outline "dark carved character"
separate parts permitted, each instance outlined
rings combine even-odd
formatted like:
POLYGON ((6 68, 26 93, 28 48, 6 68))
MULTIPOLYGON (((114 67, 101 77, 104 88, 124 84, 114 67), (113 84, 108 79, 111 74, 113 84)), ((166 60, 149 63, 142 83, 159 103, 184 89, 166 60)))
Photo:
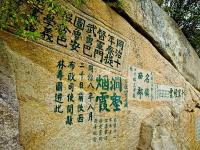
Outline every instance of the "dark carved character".
POLYGON ((110 46, 116 43, 114 41, 115 37, 109 34, 108 36, 109 36, 108 42, 109 41, 110 42, 110 46))
POLYGON ((71 33, 71 32, 64 24, 60 24, 62 25, 59 25, 58 30, 58 34, 59 34, 57 38, 57 44, 62 46, 67 47, 67 43, 66 34, 67 32, 71 33))
POLYGON ((90 103, 94 97, 93 98, 93 93, 90 92, 88 95, 88 99, 90 100, 90 103))
POLYGON ((110 82, 110 90, 112 90, 116 91, 118 89, 121 93, 122 89, 122 82, 121 77, 112 77, 112 80, 110 82))
POLYGON ((89 64, 88 68, 88 72, 89 71, 93 73, 93 65, 89 64))
POLYGON ((103 92, 99 93, 102 95, 96 97, 96 101, 99 102, 99 112, 101 112, 105 110, 107 112, 111 111, 110 110, 107 105, 107 101, 109 97, 107 94, 107 92, 103 92))
POLYGON ((120 60, 118 59, 114 61, 116 63, 116 67, 118 68, 120 67, 118 66, 122 64, 118 61, 120 60))
POLYGON ((149 83, 150 79, 149 80, 150 76, 149 74, 146 74, 144 82, 149 83))
POLYGON ((104 58, 105 64, 109 64, 112 68, 113 66, 113 57, 114 56, 110 55, 107 54, 104 58))
POLYGON ((91 110, 90 109, 94 110, 94 107, 90 104, 87 110, 91 110))
POLYGON ((80 82, 79 84, 79 88, 82 89, 83 89, 84 85, 83 82, 80 82))
POLYGON ((93 74, 89 73, 88 76, 88 81, 93 81, 93 74))
POLYGON ((74 123, 72 122, 73 120, 72 116, 67 116, 66 120, 66 124, 71 125, 74 123))
POLYGON ((78 100, 81 102, 83 102, 83 99, 84 97, 82 92, 81 91, 78 95, 78 100))
POLYGON ((170 94, 170 98, 173 98, 173 89, 171 87, 169 93, 170 94))
POLYGON ((97 54, 98 55, 100 56, 100 63, 104 62, 103 61, 103 58, 104 52, 97 49, 95 49, 94 53, 94 57, 95 59, 97 54))
POLYGON ((101 29, 99 29, 97 33, 99 34, 99 40, 105 41, 104 40, 104 39, 106 36, 106 32, 101 29))
POLYGON ((67 105, 67 113, 69 113, 73 114, 73 104, 69 104, 71 105, 67 105))
POLYGON ((71 44, 71 49, 70 50, 74 51, 74 50, 78 52, 79 47, 80 49, 80 44, 76 41, 80 38, 81 34, 80 30, 76 29, 73 31, 73 40, 71 40, 70 46, 71 44))
POLYGON ((97 142, 97 137, 93 137, 93 142, 97 142))
POLYGON ((94 87, 92 83, 90 81, 90 85, 89 83, 88 88, 92 87, 90 88, 94 89, 94 87))
POLYGON ((63 113, 62 109, 61 111, 60 108, 61 110, 61 105, 59 104, 60 105, 56 105, 55 109, 54 107, 54 112, 63 113))
POLYGON ((178 97, 178 90, 176 89, 174 89, 174 96, 175 98, 178 97))
POLYGON ((77 106, 78 112, 84 112, 83 107, 83 105, 82 104, 78 104, 78 108, 77 106))
POLYGON ((97 78, 96 76, 96 81, 97 85, 96 88, 97 90, 100 86, 102 89, 103 90, 109 91, 109 80, 107 75, 104 75, 102 78, 100 74, 97 78))
POLYGON ((79 114, 77 120, 79 122, 83 122, 84 116, 83 118, 83 114, 79 114))
POLYGON ((142 79, 143 78, 143 74, 144 73, 140 72, 138 74, 138 79, 142 79))
POLYGON ((53 14, 47 14, 47 16, 43 19, 45 24, 46 24, 48 25, 44 27, 44 31, 42 32, 41 33, 41 38, 46 41, 49 42, 53 42, 53 41, 52 37, 53 39, 52 28, 55 24, 54 18, 53 14))
POLYGON ((92 121, 93 119, 93 112, 89 112, 89 116, 88 121, 92 121))
POLYGON ((144 91, 144 93, 145 97, 149 97, 150 96, 150 92, 148 88, 147 87, 144 91))
POLYGON ((61 92, 62 90, 62 82, 57 82, 56 85, 56 90, 61 92))
POLYGON ((62 68, 67 66, 64 65, 64 60, 60 60, 57 65, 57 67, 60 69, 64 69, 62 68))
POLYGON ((124 42, 121 40, 117 39, 116 49, 115 54, 115 56, 119 59, 121 59, 123 51, 124 46, 124 42))
POLYGON ((139 88, 138 86, 137 94, 138 96, 139 94, 140 100, 143 94, 143 90, 140 86, 139 88))
POLYGON ((93 38, 92 39, 91 35, 88 35, 86 38, 86 45, 92 46, 93 38))
POLYGON ((103 51, 103 47, 105 43, 99 40, 97 40, 97 42, 96 49, 102 51, 103 51))
POLYGON ((59 103, 63 103, 62 100, 62 93, 56 93, 55 96, 55 101, 59 103))
POLYGON ((79 67, 82 68, 84 68, 84 66, 85 68, 84 63, 81 63, 79 67))
POLYGON ((75 67, 75 65, 76 63, 72 61, 70 63, 69 61, 68 69, 69 67, 72 71, 75 67))
POLYGON ((83 54, 88 55, 86 56, 92 57, 92 54, 90 53, 91 47, 87 45, 84 44, 83 47, 83 54))
POLYGON ((76 29, 75 29, 72 34, 73 36, 73 40, 78 41, 76 40, 80 40, 79 39, 81 35, 81 34, 80 30, 76 29))
POLYGON ((74 83, 69 83, 68 87, 69 91, 70 89, 73 93, 74 89, 74 83))
POLYGON ((104 54, 103 50, 103 46, 105 43, 101 41, 97 40, 97 44, 94 52, 94 57, 95 59, 97 54, 98 55, 100 56, 100 61, 102 64, 103 60, 103 56, 104 54))
POLYGON ((111 95, 112 104, 111 102, 111 105, 113 105, 114 109, 113 109, 115 112, 120 111, 120 104, 122 104, 121 96, 117 96, 115 92, 112 97, 111 95))
POLYGON ((96 37, 95 29, 97 29, 97 27, 93 24, 88 24, 87 27, 87 31, 85 32, 89 33, 93 33, 94 37, 96 37))
POLYGON ((123 51, 124 45, 124 41, 117 39, 117 46, 116 44, 117 49, 119 49, 123 51))
POLYGON ((118 59, 121 59, 122 53, 122 51, 117 49, 116 48, 115 55, 118 59))
POLYGON ((52 37, 53 39, 52 28, 46 27, 44 27, 44 31, 42 32, 41 33, 41 38, 46 41, 49 42, 53 42, 53 41, 52 37))
POLYGON ((104 58, 105 64, 109 64, 112 68, 113 66, 113 55, 114 57, 113 51, 113 47, 111 46, 107 46, 109 47, 105 50, 109 52, 107 54, 104 58))
POLYGON ((75 17, 75 19, 74 26, 78 29, 83 30, 85 25, 85 20, 79 17, 75 17))
POLYGON ((76 81, 75 78, 75 74, 73 73, 69 73, 68 76, 68 81, 72 82, 70 81, 76 81))
POLYGON ((72 40, 74 41, 71 41, 70 46, 71 44, 71 49, 69 50, 74 51, 78 52, 79 47, 80 49, 80 45, 76 40, 72 40))
POLYGON ((62 80, 63 75, 64 77, 62 70, 58 70, 57 74, 57 78, 60 80, 62 80))
POLYGON ((73 93, 69 93, 67 96, 68 103, 69 102, 74 102, 73 97, 74 99, 74 97, 73 93))

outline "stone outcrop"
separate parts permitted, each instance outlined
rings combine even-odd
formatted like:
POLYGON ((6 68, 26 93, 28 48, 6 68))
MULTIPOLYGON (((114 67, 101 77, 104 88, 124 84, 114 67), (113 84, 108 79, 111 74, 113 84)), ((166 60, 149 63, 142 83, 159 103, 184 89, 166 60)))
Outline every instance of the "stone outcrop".
POLYGON ((200 66, 199 57, 191 46, 182 32, 172 18, 171 18, 152 0, 125 0, 124 3, 124 7, 120 8, 114 4, 112 5, 119 14, 127 20, 136 30, 147 38, 157 49, 184 77, 187 81, 191 83, 194 87, 200 91, 200 72, 198 68, 200 66))
MULTIPOLYGON (((196 69, 199 62, 191 47, 187 51, 188 46, 183 40, 184 38, 178 29, 171 41, 174 24, 168 24, 171 20, 156 6, 156 12, 161 12, 159 22, 153 24, 147 1, 126 1, 126 11, 120 11, 120 15, 104 2, 100 0, 91 0, 78 9, 74 7, 73 2, 60 1, 56 2, 62 5, 62 9, 73 15, 67 27, 70 32, 67 32, 66 41, 62 39, 58 40, 59 15, 55 16, 54 25, 49 25, 45 17, 49 15, 45 11, 39 16, 41 23, 39 30, 43 36, 37 41, 25 40, 5 31, 0 31, 0 120, 0 136, 3 142, 0 141, 0 149, 35 149, 40 150, 71 149, 75 150, 82 149, 114 149, 169 150, 179 150, 198 149, 200 145, 197 138, 197 132, 196 120, 200 114, 200 93, 198 89, 200 77, 196 69), (109 60, 106 54, 102 60, 100 51, 95 53, 96 46, 99 41, 104 43, 103 52, 107 54, 111 45, 116 55, 112 55, 113 61, 109 60), (99 29, 106 31, 106 37, 97 39, 99 29), (44 31, 45 27, 52 28, 52 33, 51 37, 44 31), (145 34, 130 22, 131 17, 133 22, 142 28, 145 34), (73 42, 78 42, 77 51, 72 49, 73 42), (94 32, 86 29, 92 25, 96 26, 94 32), (160 33, 158 31, 163 23, 163 29, 160 33), (82 34, 79 38, 75 37, 76 33, 82 34), (90 37, 94 38, 92 44, 87 44, 91 42, 90 37), (183 70, 190 73, 190 78, 183 70), (181 52, 180 56, 172 54, 181 52), (113 42, 109 37, 114 36, 113 42), (171 31, 166 32, 168 26, 171 31), (177 41, 175 45, 169 43, 177 41), (133 93, 128 95, 127 90, 133 93), (187 65, 193 66, 189 69, 187 65), (76 24, 78 19, 80 24, 76 24), (192 59, 184 59, 187 57, 192 59)), ((158 22, 156 13, 153 20, 158 22)))

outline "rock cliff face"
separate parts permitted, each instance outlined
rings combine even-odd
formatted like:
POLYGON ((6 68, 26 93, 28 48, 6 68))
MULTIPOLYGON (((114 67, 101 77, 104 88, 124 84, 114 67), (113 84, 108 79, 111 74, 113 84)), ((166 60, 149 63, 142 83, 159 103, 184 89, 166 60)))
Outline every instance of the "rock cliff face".
POLYGON ((185 79, 191 83, 194 87, 200 90, 200 71, 196 67, 200 66, 200 62, 198 57, 196 53, 187 40, 184 35, 173 20, 152 0, 139 0, 131 1, 133 0, 124 1, 124 7, 119 9, 116 4, 112 5, 119 14, 125 18, 137 31, 147 38, 164 57, 183 75, 185 79))
MULTIPOLYGON (((72 2, 56 1, 61 5, 66 17, 51 14, 44 8, 38 16, 41 22, 38 30, 41 34, 41 38, 36 41, 25 40, 5 31, 0 31, 0 129, 0 149, 46 149, 50 150, 61 149, 126 149, 180 150, 199 149, 200 131, 200 102, 200 95, 199 88, 200 76, 198 68, 200 61, 197 56, 173 21, 168 17, 152 1, 126 1, 124 10, 108 4, 100 0, 91 0, 78 9, 74 7, 72 2), (67 26, 62 26, 62 21, 67 22, 67 26)), ((26 5, 18 9, 25 9, 26 5)))
POLYGON ((13 67, 11 64, 12 61, 8 54, 9 48, 6 44, 6 43, 1 40, 0 43, 0 50, 1 48, 0 54, 1 58, 0 67, 0 114, 0 141, 0 149, 19 149, 19 130, 18 126, 19 114, 19 107, 17 98, 16 93, 16 86, 15 77, 13 69, 13 67))

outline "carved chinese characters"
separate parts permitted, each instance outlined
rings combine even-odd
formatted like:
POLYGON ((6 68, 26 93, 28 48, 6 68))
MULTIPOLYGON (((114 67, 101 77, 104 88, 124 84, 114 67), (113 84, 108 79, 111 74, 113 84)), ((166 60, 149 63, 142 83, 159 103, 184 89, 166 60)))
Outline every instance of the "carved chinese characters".
POLYGON ((94 115, 101 114, 109 114, 121 112, 127 105, 127 81, 122 77, 118 75, 114 75, 110 76, 104 73, 98 74, 97 68, 91 64, 84 63, 77 61, 65 61, 62 59, 57 62, 57 70, 56 77, 57 79, 55 97, 55 103, 54 112, 60 114, 66 114, 66 122, 65 120, 66 125, 72 125, 75 123, 91 122, 94 121, 94 115))
POLYGON ((129 66, 129 86, 131 90, 129 90, 129 96, 130 98, 139 99, 143 99, 152 100, 153 98, 153 76, 151 72, 142 70, 142 69, 137 68, 129 66))
POLYGON ((51 13, 45 13, 42 16, 43 22, 40 27, 42 30, 40 31, 41 35, 41 39, 51 44, 51 47, 60 50, 65 53, 71 53, 80 55, 96 62, 105 66, 113 69, 117 71, 121 71, 124 62, 123 58, 126 52, 127 54, 126 45, 126 40, 120 34, 113 31, 105 26, 100 25, 102 23, 90 17, 85 15, 81 15, 73 11, 68 10, 62 14, 57 16, 51 13))
POLYGON ((177 87, 170 85, 165 85, 154 83, 153 79, 153 75, 151 72, 137 68, 130 66, 129 67, 129 79, 128 77, 129 85, 129 94, 128 94, 130 99, 141 100, 161 101, 170 100, 170 101, 175 100, 180 100, 178 101, 184 100, 185 96, 184 89, 181 87, 177 87))
POLYGON ((117 133, 119 126, 119 119, 115 117, 111 118, 113 117, 107 118, 109 117, 101 117, 97 116, 94 121, 93 124, 93 130, 92 137, 93 135, 92 141, 95 142, 100 142, 112 139, 112 138, 116 139, 117 137, 117 133))
POLYGON ((154 94, 155 92, 154 99, 157 100, 164 100, 166 99, 171 100, 184 100, 185 95, 184 90, 182 87, 177 87, 173 86, 165 85, 154 84, 154 94))

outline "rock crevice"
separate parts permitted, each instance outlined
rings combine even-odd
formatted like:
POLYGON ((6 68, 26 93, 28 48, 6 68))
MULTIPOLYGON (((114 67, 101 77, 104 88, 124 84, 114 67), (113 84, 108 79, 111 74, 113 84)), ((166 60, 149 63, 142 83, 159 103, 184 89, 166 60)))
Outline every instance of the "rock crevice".
POLYGON ((124 2, 124 7, 118 7, 116 3, 110 4, 111 8, 124 18, 133 28, 141 34, 157 49, 159 53, 173 65, 185 78, 189 82, 200 92, 200 70, 195 67, 200 66, 200 61, 198 56, 187 40, 184 35, 180 30, 175 22, 153 1, 151 0, 138 0, 134 1, 128 0, 124 2))

